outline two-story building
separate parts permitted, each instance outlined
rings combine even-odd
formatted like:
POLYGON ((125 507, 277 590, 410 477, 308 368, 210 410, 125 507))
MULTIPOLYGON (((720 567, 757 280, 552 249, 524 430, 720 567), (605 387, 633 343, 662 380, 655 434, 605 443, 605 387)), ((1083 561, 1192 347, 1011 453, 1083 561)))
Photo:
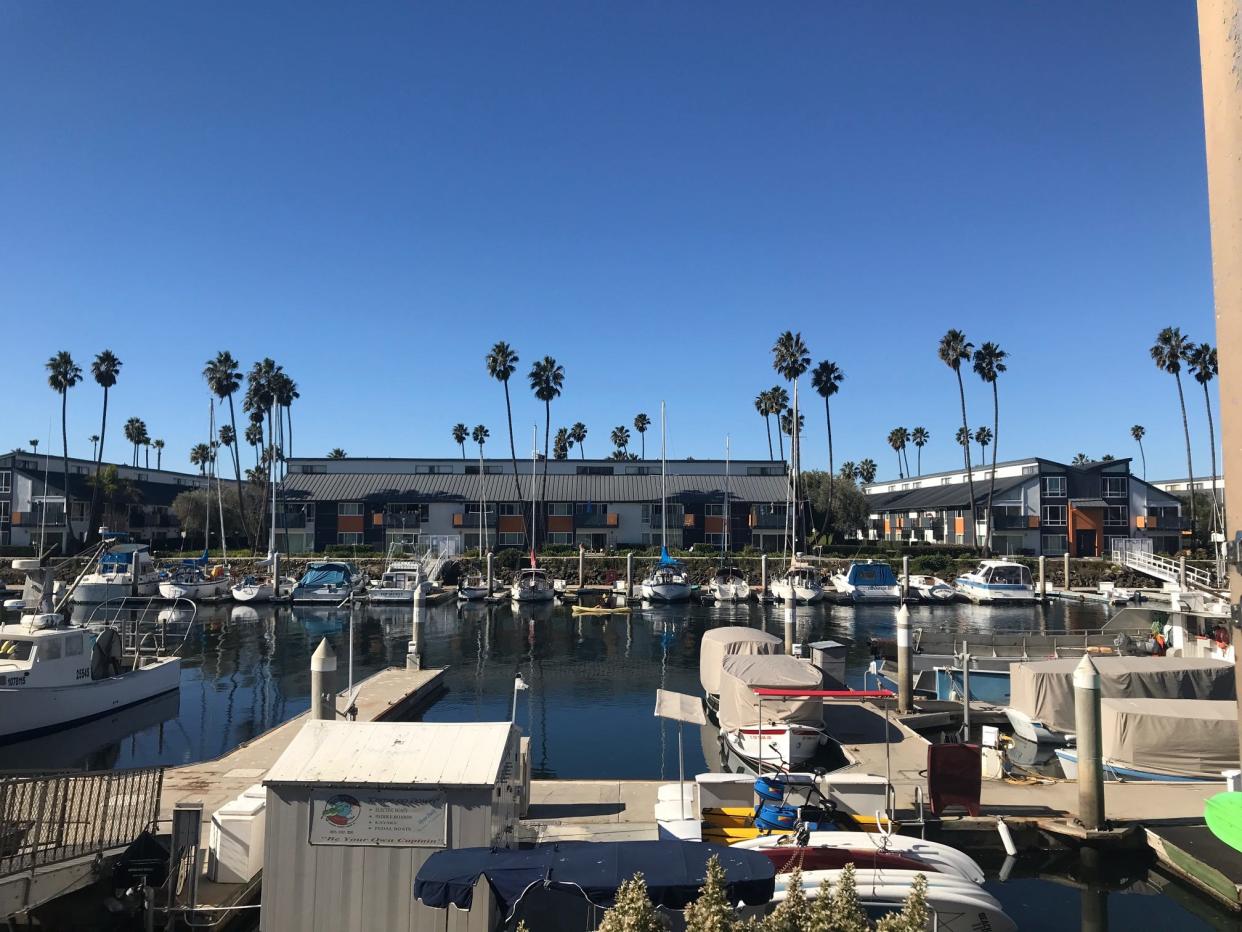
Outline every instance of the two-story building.
MULTIPOLYGON (((603 460, 550 460, 545 490, 542 464, 520 463, 516 483, 510 460, 453 459, 291 458, 280 494, 286 506, 277 526, 289 552, 320 551, 331 545, 365 545, 381 551, 396 541, 418 544, 434 543, 448 550, 526 547, 532 490, 540 501, 539 536, 541 545, 582 545, 592 550, 659 545, 662 533, 660 464, 603 460)), ((666 526, 669 546, 681 548, 697 544, 724 546, 727 510, 730 546, 779 550, 783 543, 788 480, 784 464, 767 461, 735 461, 726 477, 724 460, 677 460, 668 462, 666 526)))
MULTIPOLYGON (((1038 457, 997 463, 992 506, 992 550, 999 554, 1099 556, 1109 553, 1124 539, 1149 540, 1153 551, 1170 553, 1178 550, 1188 527, 1179 498, 1131 474, 1128 458, 1074 466, 1038 457)), ((863 487, 870 504, 870 525, 867 536, 873 539, 970 544, 966 521, 974 518, 978 542, 985 538, 988 496, 993 477, 990 465, 973 469, 974 488, 973 507, 965 468, 916 477, 876 482, 863 487)))

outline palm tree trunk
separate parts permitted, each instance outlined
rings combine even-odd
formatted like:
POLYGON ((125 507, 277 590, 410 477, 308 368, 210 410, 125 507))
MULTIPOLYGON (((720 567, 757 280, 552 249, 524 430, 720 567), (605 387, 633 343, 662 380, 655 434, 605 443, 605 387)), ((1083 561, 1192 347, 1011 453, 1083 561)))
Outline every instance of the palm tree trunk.
POLYGON ((523 497, 516 459, 516 453, 512 420, 510 397, 507 378, 502 383, 504 387, 509 436, 514 479, 517 493, 517 502, 521 505, 523 497))
POLYGON ((992 383, 994 404, 993 445, 992 463, 986 515, 985 556, 990 556, 993 538, 993 501, 996 473, 997 453, 999 430, 998 388, 994 378, 992 383))
POLYGON ((242 527, 253 542, 255 538, 249 524, 248 517, 244 506, 244 502, 240 468, 240 449, 241 436, 237 433, 235 417, 235 411, 232 392, 228 396, 230 419, 230 423, 233 433, 234 441, 231 447, 231 454, 235 470, 235 485, 239 511, 239 519, 242 527))
POLYGON ((162 448, 157 448, 157 471, 161 471, 162 455, 162 448))
POLYGON ((293 435, 292 427, 291 404, 285 406, 285 414, 288 426, 287 443, 288 445, 287 456, 293 456, 292 434, 293 435))
POLYGON ((1196 536, 1196 524, 1194 482, 1191 447, 1189 434, 1188 421, 1180 377, 1180 373, 1175 373, 1176 382, 1183 421, 1184 434, 1188 469, 1188 485, 1190 497, 1190 521, 1191 539, 1193 543, 1196 536))
MULTIPOLYGON (((1217 482, 1217 469, 1214 430, 1214 424, 1207 382, 1202 382, 1204 391, 1209 431, 1211 462, 1211 492, 1213 504, 1213 517, 1215 521, 1218 517, 1217 513, 1219 506, 1216 486, 1217 482)), ((1223 530, 1223 525, 1219 530, 1223 530)))
MULTIPOLYGON (((975 500, 973 484, 973 472, 970 460, 969 441, 963 447, 968 484, 969 498, 966 519, 966 525, 969 532, 967 539, 971 545, 977 545, 977 533, 975 519, 974 504, 975 500)), ((967 418, 963 383, 959 364, 955 369, 959 386, 959 394, 963 428, 969 432, 967 418)))
POLYGON ((104 385, 104 392, 100 436, 95 453, 94 486, 92 490, 92 498, 90 512, 90 526, 87 530, 87 538, 92 541, 96 539, 97 530, 101 523, 101 516, 100 512, 102 505, 101 495, 99 487, 99 473, 103 454, 104 442, 106 435, 107 412, 109 391, 108 387, 104 385))
POLYGON ((918 476, 921 477, 921 445, 916 445, 916 464, 917 468, 918 476))
POLYGON ((149 470, 149 452, 150 448, 149 445, 144 445, 145 464, 144 468, 149 470))
POLYGON ((1140 451, 1142 462, 1143 472, 1143 476, 1144 482, 1146 479, 1146 472, 1145 451, 1141 439, 1138 442, 1140 447, 1140 451))
POLYGON ((584 441, 580 441, 578 445, 579 445, 580 455, 580 460, 585 460, 584 445, 584 441))
POLYGON ((772 441, 770 422, 770 416, 765 413, 765 424, 767 431, 767 438, 769 449, 769 456, 770 460, 774 460, 772 441))
MULTIPOLYGON (((538 505, 541 509, 545 508, 546 494, 546 486, 548 471, 548 461, 550 434, 550 400, 545 402, 545 453, 543 465, 540 496, 540 500, 538 505)), ((547 538, 546 520, 543 522, 545 539, 547 538)))
MULTIPOLYGON (((62 443, 63 475, 65 506, 65 520, 68 540, 73 540, 74 534, 72 519, 72 497, 70 493, 68 479, 67 432, 67 389, 62 394, 62 443)), ((69 550, 68 543, 65 550, 69 550)))
POLYGON ((825 395, 825 408, 828 443, 828 451, 829 461, 827 506, 824 523, 824 534, 828 543, 831 543, 831 528, 834 482, 833 446, 829 398, 825 395))
POLYGON ((780 457, 783 463, 785 460, 785 456, 783 444, 783 430, 780 426, 779 417, 778 419, 778 429, 777 434, 780 453, 780 457))
POLYGON ((640 431, 641 452, 640 456, 643 461, 645 461, 645 431, 640 431))

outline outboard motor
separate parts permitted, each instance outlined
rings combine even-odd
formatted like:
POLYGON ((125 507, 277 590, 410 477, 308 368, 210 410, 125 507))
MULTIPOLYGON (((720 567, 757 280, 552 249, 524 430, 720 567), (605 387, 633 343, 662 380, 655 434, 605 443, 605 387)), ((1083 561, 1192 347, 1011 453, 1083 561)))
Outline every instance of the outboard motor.
POLYGON ((110 626, 102 629, 96 638, 91 657, 91 680, 99 680, 120 674, 123 655, 121 639, 116 629, 110 626))

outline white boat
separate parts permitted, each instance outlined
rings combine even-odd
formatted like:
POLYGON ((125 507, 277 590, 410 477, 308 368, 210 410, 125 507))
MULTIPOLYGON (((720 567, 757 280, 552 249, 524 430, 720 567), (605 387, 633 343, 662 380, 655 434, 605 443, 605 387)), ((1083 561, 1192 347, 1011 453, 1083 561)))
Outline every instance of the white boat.
POLYGON ((425 604, 435 587, 431 581, 424 574, 423 563, 415 560, 395 560, 390 563, 383 573, 380 580, 366 589, 366 597, 370 602, 388 604, 394 603, 411 604, 425 604))
POLYGON ((722 569, 717 572, 708 585, 708 591, 711 597, 718 602, 743 602, 749 600, 751 591, 750 586, 738 568, 722 569))
POLYGON ((247 575, 231 587, 230 594, 233 600, 240 603, 264 603, 276 601, 287 601, 297 583, 295 579, 288 577, 279 577, 273 582, 274 577, 266 577, 247 575))
POLYGON ((640 593, 643 601, 669 603, 689 601, 692 588, 684 566, 669 556, 667 545, 667 499, 666 490, 667 474, 666 451, 666 424, 664 402, 661 402, 661 557, 651 573, 640 582, 640 593))
POLYGON ((486 599, 490 594, 486 575, 478 573, 470 573, 461 578, 457 591, 457 600, 462 601, 480 601, 486 599))
POLYGON ((721 741, 752 772, 759 774, 775 771, 788 771, 806 761, 831 740, 824 731, 822 698, 817 697, 795 698, 762 698, 753 691, 757 688, 776 688, 788 691, 823 689, 823 674, 819 669, 797 658, 781 654, 734 655, 725 656, 721 664, 718 717, 721 741))
POLYGON ((975 603, 1006 602, 1033 602, 1036 597, 1030 570, 1022 564, 1000 560, 983 560, 976 569, 955 579, 955 585, 959 592, 975 603))
POLYGON ((762 836, 737 842, 730 846, 748 850, 779 850, 783 848, 797 848, 801 850, 820 848, 841 848, 892 853, 927 864, 929 870, 957 876, 974 884, 982 884, 985 879, 984 871, 975 860, 963 852, 946 844, 924 840, 920 838, 895 834, 887 836, 870 832, 830 831, 813 831, 800 844, 794 833, 762 836))
POLYGON ((785 573, 770 584, 773 597, 782 602, 795 601, 800 604, 809 604, 821 601, 825 595, 821 574, 817 568, 809 564, 795 561, 790 564, 785 573))
POLYGON ((556 596, 553 584, 546 570, 533 565, 529 567, 519 569, 510 588, 511 597, 513 601, 523 603, 531 603, 552 602, 556 596))
MULTIPOLYGON (((0 738, 5 741, 46 732, 74 723, 101 717, 179 688, 180 658, 173 657, 128 661, 123 655, 120 630, 107 626, 96 632, 67 622, 63 615, 54 611, 50 591, 40 604, 27 612, 24 603, 6 603, 6 607, 21 607, 24 613, 18 623, 0 626, 0 738)), ((38 560, 18 560, 13 567, 30 571, 38 570, 38 560)), ((51 572, 44 577, 50 585, 51 572)))
POLYGON ((159 583, 159 592, 161 597, 168 600, 187 599, 194 601, 208 601, 223 598, 229 594, 231 579, 224 566, 220 565, 208 569, 197 561, 188 561, 174 568, 169 575, 159 583))
POLYGON ((901 588, 891 567, 885 562, 867 560, 852 562, 844 573, 834 574, 832 581, 836 590, 856 603, 899 603, 901 599, 901 588))
POLYGON ((700 640, 699 651, 700 682, 704 692, 706 706, 709 714, 715 718, 719 705, 720 682, 723 662, 726 657, 736 655, 775 655, 783 652, 783 639, 758 629, 742 626, 727 626, 706 631, 700 640))
POLYGON ((309 563, 306 571, 293 589, 291 596, 293 602, 339 604, 364 588, 366 577, 355 564, 347 562, 327 561, 309 563))
POLYGON ((150 597, 158 594, 159 572, 150 553, 149 547, 145 544, 117 542, 111 545, 100 555, 99 562, 94 571, 83 575, 74 591, 73 601, 78 604, 96 604, 131 596, 150 597))
POLYGON ((908 578, 911 592, 924 602, 939 603, 957 601, 958 593, 953 586, 941 578, 930 575, 912 575, 908 578))

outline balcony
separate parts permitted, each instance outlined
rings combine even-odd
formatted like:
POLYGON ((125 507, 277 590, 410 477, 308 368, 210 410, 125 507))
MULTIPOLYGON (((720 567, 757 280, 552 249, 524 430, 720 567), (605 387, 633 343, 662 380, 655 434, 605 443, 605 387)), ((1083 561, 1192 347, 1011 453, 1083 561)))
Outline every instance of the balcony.
MULTIPOLYGON (((453 514, 453 526, 457 528, 472 529, 477 530, 480 525, 480 512, 470 513, 459 512, 453 514)), ((490 509, 482 513, 483 528, 494 528, 496 524, 496 512, 490 509)))
POLYGON ((575 517, 575 526, 580 529, 595 528, 615 528, 619 526, 619 514, 615 512, 607 512, 593 511, 591 512, 578 512, 575 517))
POLYGON ((1135 520, 1138 528, 1150 530, 1173 530, 1178 531, 1190 528, 1190 523, 1188 518, 1181 516, 1149 515, 1138 515, 1135 520))
POLYGON ((753 529, 784 529, 787 525, 786 515, 781 513, 761 512, 751 511, 748 516, 748 526, 753 529))
POLYGON ((995 530, 1017 530, 1038 529, 1041 524, 1037 515, 994 514, 992 523, 995 530))

